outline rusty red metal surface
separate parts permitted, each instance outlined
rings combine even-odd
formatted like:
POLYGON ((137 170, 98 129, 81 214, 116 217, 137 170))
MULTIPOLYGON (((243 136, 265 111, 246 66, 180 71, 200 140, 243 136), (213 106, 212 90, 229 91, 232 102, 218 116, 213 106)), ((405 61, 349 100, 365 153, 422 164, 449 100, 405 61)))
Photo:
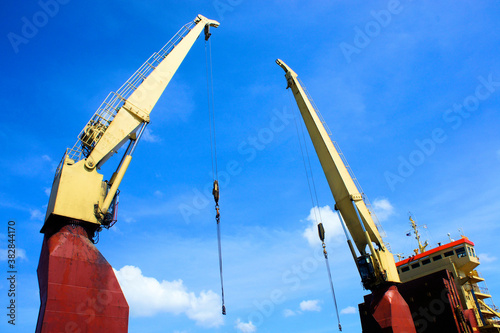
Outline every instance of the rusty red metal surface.
POLYGON ((37 270, 39 282, 41 305, 36 329, 36 333, 62 332, 67 333, 114 332, 127 332, 129 308, 112 268, 88 237, 87 233, 83 227, 76 225, 67 225, 49 238, 45 236, 40 257, 39 265, 37 270))
POLYGON ((416 333, 412 315, 406 302, 400 294, 396 286, 393 285, 373 292, 372 294, 365 296, 365 302, 359 305, 359 308, 363 332, 383 333, 387 332, 402 333, 416 333))
POLYGON ((470 325, 471 329, 472 327, 472 332, 479 332, 478 323, 474 314, 474 310, 470 309, 466 310, 464 310, 464 316, 466 320, 470 325))

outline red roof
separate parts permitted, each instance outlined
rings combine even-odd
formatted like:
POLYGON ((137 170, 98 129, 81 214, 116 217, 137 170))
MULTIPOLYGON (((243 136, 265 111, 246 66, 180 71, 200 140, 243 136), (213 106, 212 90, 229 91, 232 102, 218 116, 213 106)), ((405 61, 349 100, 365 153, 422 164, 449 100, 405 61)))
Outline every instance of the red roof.
POLYGON ((465 237, 464 238, 432 249, 424 252, 417 255, 412 256, 408 258, 398 262, 396 264, 397 267, 422 258, 443 250, 448 248, 452 248, 458 245, 466 243, 474 247, 474 243, 469 240, 465 237))

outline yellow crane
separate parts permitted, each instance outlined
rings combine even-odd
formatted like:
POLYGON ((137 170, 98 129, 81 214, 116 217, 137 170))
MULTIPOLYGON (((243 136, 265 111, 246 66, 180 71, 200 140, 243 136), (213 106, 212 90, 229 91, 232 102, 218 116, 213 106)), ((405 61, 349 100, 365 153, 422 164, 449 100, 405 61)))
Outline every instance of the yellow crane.
POLYGON ((64 220, 71 219, 85 224, 88 228, 93 229, 109 225, 112 219, 113 204, 120 184, 132 158, 134 150, 150 119, 150 113, 201 32, 205 29, 206 39, 210 36, 208 27, 218 27, 219 23, 199 15, 193 22, 185 26, 158 52, 154 53, 116 93, 111 92, 81 132, 74 147, 67 149, 57 170, 53 184, 42 232, 51 234, 60 226, 59 217, 64 220), (109 180, 103 181, 103 176, 97 170, 128 141, 129 145, 118 167, 109 180))
POLYGON ((199 35, 204 31, 206 41, 210 36, 210 27, 219 27, 218 22, 198 14, 195 20, 185 25, 164 47, 149 58, 120 89, 109 94, 79 135, 76 144, 71 148, 67 149, 56 171, 43 227, 44 239, 37 272, 39 281, 41 303, 36 332, 128 332, 128 306, 111 267, 94 245, 91 238, 104 227, 110 227, 116 219, 116 207, 120 185, 138 142, 150 120, 150 113, 199 35), (121 147, 129 143, 115 171, 107 181, 98 171, 121 147))
POLYGON ((295 72, 281 60, 277 58, 276 63, 286 72, 287 88, 291 89, 323 169, 335 202, 335 209, 339 212, 342 222, 347 228, 356 248, 355 248, 348 236, 348 244, 360 275, 363 287, 378 295, 383 295, 377 306, 385 307, 385 302, 394 302, 389 307, 389 316, 379 319, 392 322, 387 325, 392 327, 395 332, 415 332, 412 318, 408 306, 397 290, 396 286, 400 281, 393 255, 385 245, 374 221, 373 217, 364 200, 364 194, 359 189, 329 135, 323 120, 295 72), (393 324, 396 317, 404 318, 401 323, 393 324))

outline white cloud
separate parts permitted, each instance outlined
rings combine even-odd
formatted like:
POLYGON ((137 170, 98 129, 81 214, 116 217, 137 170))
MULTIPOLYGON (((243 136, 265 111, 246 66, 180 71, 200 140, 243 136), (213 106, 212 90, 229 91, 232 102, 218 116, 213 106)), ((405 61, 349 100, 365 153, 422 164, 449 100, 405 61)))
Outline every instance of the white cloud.
POLYGON ((254 326, 250 320, 248 323, 240 322, 242 321, 238 318, 236 322, 235 328, 240 332, 243 333, 251 333, 256 332, 256 328, 255 325, 254 326))
POLYGON ((137 221, 133 218, 128 216, 123 219, 126 223, 133 223, 137 221))
POLYGON ((314 247, 321 244, 318 234, 317 224, 321 221, 325 230, 325 243, 339 243, 333 240, 343 235, 343 231, 337 214, 327 205, 323 207, 315 207, 310 210, 310 213, 306 220, 310 222, 310 224, 303 233, 303 237, 307 239, 309 245, 314 247))
POLYGON ((146 128, 143 134, 141 139, 145 141, 145 142, 156 143, 154 142, 159 142, 161 141, 159 137, 153 134, 153 131, 148 128, 146 128))
POLYGON ((303 311, 314 311, 318 312, 321 311, 321 307, 318 304, 319 300, 308 300, 306 301, 302 301, 300 304, 300 309, 303 311))
MULTIPOLYGON (((16 259, 28 260, 27 259, 26 252, 25 250, 20 248, 16 248, 15 251, 15 255, 16 259)), ((8 249, 0 249, 0 261, 6 261, 8 258, 8 249)))
POLYGON ((44 193, 48 196, 50 196, 51 190, 51 188, 49 188, 45 187, 44 189, 44 193))
POLYGON ((294 311, 289 309, 285 309, 283 312, 283 316, 285 317, 289 317, 297 315, 298 314, 294 311))
POLYGON ((42 161, 47 162, 49 165, 50 163, 50 170, 51 172, 55 172, 57 165, 57 164, 51 157, 47 155, 44 155, 41 157, 42 161))
POLYGON ((118 271, 114 271, 129 304, 132 316, 153 316, 159 313, 171 313, 177 315, 183 313, 189 318, 193 320, 199 325, 205 327, 218 327, 223 325, 223 320, 220 310, 220 299, 218 295, 212 291, 202 291, 197 297, 193 292, 189 292, 183 284, 183 280, 166 281, 164 280, 160 282, 155 278, 143 276, 141 271, 138 267, 132 266, 124 266, 118 271))
POLYGON ((372 205, 375 213, 379 220, 379 221, 383 221, 388 219, 388 218, 394 214, 394 208, 387 198, 378 198, 376 199, 375 199, 372 205))
POLYGON ((16 257, 19 259, 27 260, 26 251, 24 249, 18 248, 16 250, 16 257))
POLYGON ((349 306, 347 307, 343 309, 342 309, 340 313, 343 314, 355 314, 357 312, 356 308, 352 306, 349 306))
POLYGON ((486 263, 491 263, 497 260, 497 258, 489 254, 485 253, 480 253, 482 254, 478 254, 478 256, 481 262, 486 263))
POLYGON ((30 209, 30 219, 32 220, 36 220, 43 221, 43 220, 45 216, 40 210, 36 209, 30 209))
POLYGON ((112 228, 110 228, 111 231, 120 235, 124 235, 123 234, 120 228, 115 224, 112 228))

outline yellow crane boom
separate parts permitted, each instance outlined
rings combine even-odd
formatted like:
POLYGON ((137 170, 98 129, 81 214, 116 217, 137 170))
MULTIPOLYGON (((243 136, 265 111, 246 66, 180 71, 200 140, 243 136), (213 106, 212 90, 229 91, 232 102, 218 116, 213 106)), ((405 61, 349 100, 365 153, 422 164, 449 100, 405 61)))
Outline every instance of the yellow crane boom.
POLYGON ((316 151, 336 203, 335 208, 340 214, 360 254, 358 257, 350 240, 347 240, 360 274, 364 287, 371 290, 383 285, 400 282, 393 255, 384 244, 381 236, 372 217, 372 214, 365 204, 364 194, 360 192, 329 135, 322 121, 295 72, 281 60, 277 58, 276 63, 284 69, 288 86, 292 91, 316 151))
POLYGON ((194 21, 186 25, 159 51, 153 54, 116 93, 112 92, 83 129, 74 147, 67 150, 56 172, 50 197, 44 225, 41 232, 50 234, 55 232, 69 220, 84 224, 92 231, 109 224, 112 219, 114 204, 120 183, 130 163, 136 145, 150 119, 150 113, 201 32, 205 29, 205 40, 210 36, 209 27, 219 27, 219 22, 198 15, 194 21), (103 175, 96 171, 128 141, 129 145, 114 174, 107 181, 103 181, 103 175))

